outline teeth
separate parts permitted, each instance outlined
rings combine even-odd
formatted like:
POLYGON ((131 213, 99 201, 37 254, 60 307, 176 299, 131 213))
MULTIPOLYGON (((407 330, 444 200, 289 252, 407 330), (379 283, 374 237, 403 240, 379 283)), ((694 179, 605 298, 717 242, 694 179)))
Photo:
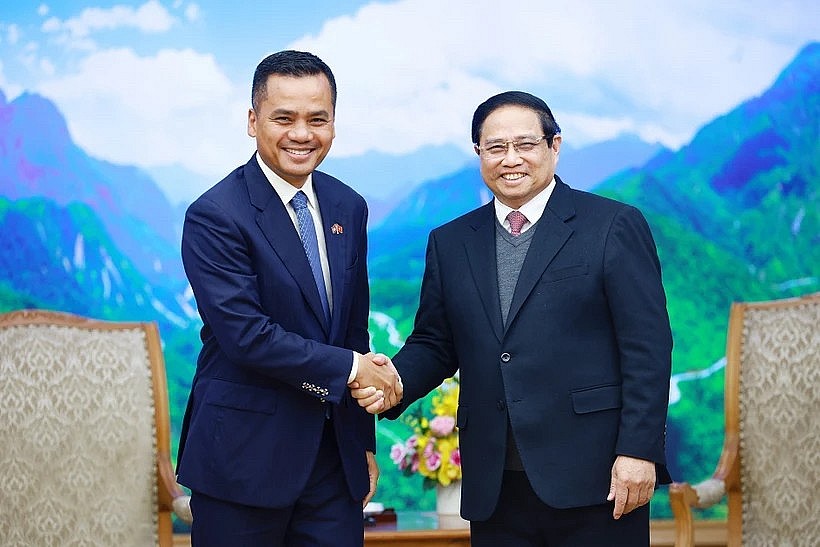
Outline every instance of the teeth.
POLYGON ((514 181, 524 177, 525 175, 521 173, 513 173, 509 174, 505 174, 501 177, 508 181, 514 181))
POLYGON ((304 150, 290 149, 286 149, 287 152, 291 154, 298 155, 307 155, 312 151, 310 150, 304 150))

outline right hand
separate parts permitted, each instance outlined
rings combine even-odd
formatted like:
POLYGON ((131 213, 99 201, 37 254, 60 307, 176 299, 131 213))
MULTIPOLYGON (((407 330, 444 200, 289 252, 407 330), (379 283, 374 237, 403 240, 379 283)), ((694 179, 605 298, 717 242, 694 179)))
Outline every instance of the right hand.
POLYGON ((369 353, 360 357, 358 370, 354 381, 350 383, 351 393, 361 407, 365 408, 369 413, 374 414, 387 410, 395 406, 401 401, 403 394, 403 387, 397 371, 391 360, 386 355, 369 353))

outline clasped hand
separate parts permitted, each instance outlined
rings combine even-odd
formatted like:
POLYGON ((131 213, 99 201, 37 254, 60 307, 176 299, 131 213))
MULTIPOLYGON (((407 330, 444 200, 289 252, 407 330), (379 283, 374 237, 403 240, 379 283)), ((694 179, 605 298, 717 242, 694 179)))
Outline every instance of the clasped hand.
POLYGON ((400 377, 390 358, 383 354, 368 354, 360 356, 358 369, 355 378, 349 385, 352 396, 356 399, 360 406, 366 409, 368 413, 375 414, 388 410, 396 405, 401 401, 403 394, 403 388, 400 377))

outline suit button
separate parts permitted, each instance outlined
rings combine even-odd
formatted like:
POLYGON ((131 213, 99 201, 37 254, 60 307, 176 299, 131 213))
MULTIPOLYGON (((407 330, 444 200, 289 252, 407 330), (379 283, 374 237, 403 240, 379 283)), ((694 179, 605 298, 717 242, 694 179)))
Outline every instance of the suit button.
POLYGON ((509 353, 505 352, 501 354, 500 358, 502 362, 506 363, 510 361, 511 357, 509 353))
POLYGON ((502 400, 498 400, 497 402, 497 406, 498 410, 504 410, 506 405, 505 406, 505 402, 502 400))

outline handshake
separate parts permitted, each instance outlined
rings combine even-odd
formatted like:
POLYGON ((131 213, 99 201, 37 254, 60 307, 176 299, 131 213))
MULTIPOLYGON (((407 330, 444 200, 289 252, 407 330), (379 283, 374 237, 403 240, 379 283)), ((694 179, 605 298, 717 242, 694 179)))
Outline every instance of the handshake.
POLYGON ((398 372, 390 359, 385 354, 375 354, 371 352, 365 355, 359 355, 359 363, 357 372, 352 382, 348 384, 352 395, 361 407, 366 409, 368 413, 375 414, 391 409, 401 401, 403 394, 403 386, 398 372))

